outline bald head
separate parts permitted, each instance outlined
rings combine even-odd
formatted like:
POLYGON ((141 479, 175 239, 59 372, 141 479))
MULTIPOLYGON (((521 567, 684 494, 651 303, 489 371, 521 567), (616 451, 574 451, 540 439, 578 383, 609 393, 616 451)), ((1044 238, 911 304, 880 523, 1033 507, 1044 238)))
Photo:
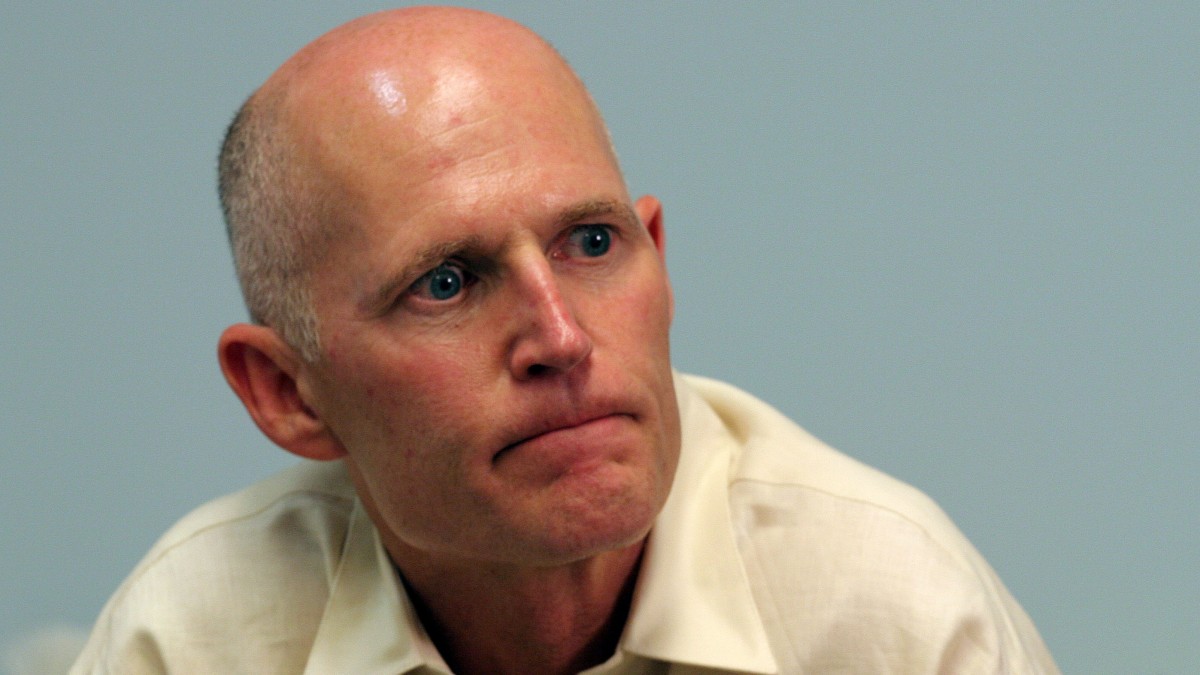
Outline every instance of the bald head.
POLYGON ((356 19, 318 38, 289 59, 243 106, 228 131, 220 156, 220 193, 243 294, 253 320, 273 328, 308 361, 319 355, 320 333, 312 295, 312 280, 337 240, 355 236, 354 223, 370 214, 372 193, 403 193, 440 172, 473 160, 467 151, 483 142, 495 144, 536 144, 552 139, 580 139, 581 143, 601 142, 616 167, 603 123, 583 85, 555 50, 528 29, 502 17, 467 9, 422 7, 383 12, 356 19))

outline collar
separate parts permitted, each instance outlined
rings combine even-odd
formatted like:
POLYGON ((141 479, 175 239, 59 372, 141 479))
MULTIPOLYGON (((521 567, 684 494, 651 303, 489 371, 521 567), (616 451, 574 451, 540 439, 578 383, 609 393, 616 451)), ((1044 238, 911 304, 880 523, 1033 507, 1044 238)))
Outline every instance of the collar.
MULTIPOLYGON (((729 472, 738 445, 708 403, 677 373, 675 383, 681 418, 681 454, 670 494, 653 527, 642 562, 628 621, 618 647, 617 662, 623 652, 655 660, 751 673, 778 673, 737 546, 728 501, 729 472)), ((305 675, 333 672, 392 675, 425 666, 449 674, 449 669, 422 626, 409 599, 398 580, 378 533, 361 503, 356 499, 340 561, 331 581, 330 595, 310 653, 305 675)))
POLYGON ((377 531, 360 501, 356 498, 339 564, 331 581, 330 595, 306 665, 305 675, 345 672, 366 675, 394 675, 425 665, 446 673, 450 671, 418 619, 415 609, 401 586, 377 531))
POLYGON ((655 522, 642 565, 629 620, 620 645, 621 650, 654 659, 750 673, 778 673, 736 542, 728 501, 729 473, 738 445, 716 414, 679 373, 675 382, 680 410, 682 437, 680 458, 670 496, 655 522))

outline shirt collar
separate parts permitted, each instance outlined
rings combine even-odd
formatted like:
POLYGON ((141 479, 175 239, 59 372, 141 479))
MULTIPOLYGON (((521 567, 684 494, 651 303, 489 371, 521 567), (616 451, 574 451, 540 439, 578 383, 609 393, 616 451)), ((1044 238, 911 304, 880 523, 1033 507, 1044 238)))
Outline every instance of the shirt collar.
POLYGON ((388 675, 405 672, 424 665, 446 673, 450 671, 420 623, 414 607, 401 586, 390 560, 374 526, 360 501, 356 499, 339 565, 331 582, 330 595, 306 665, 305 675, 312 675, 335 672, 388 675))
POLYGON ((649 658, 743 672, 770 673, 778 672, 737 546, 728 501, 729 472, 737 444, 715 413, 681 377, 675 377, 681 417, 682 449, 670 497, 655 522, 642 564, 629 621, 621 642, 621 649, 649 658))

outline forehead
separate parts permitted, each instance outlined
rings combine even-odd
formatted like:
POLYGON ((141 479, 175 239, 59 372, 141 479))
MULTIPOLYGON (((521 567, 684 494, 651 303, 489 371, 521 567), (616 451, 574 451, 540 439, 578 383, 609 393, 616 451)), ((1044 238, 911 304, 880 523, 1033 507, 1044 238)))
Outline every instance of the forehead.
POLYGON ((508 67, 488 67, 447 57, 429 59, 420 70, 389 62, 371 63, 335 78, 311 78, 295 88, 288 108, 297 140, 297 163, 330 189, 332 201, 357 209, 378 207, 398 192, 407 193, 412 205, 422 207, 420 191, 437 193, 439 199, 455 191, 467 196, 485 189, 488 177, 536 165, 577 166, 621 180, 603 123, 581 84, 560 61, 520 60, 508 67))
POLYGON ((326 155, 322 165, 334 196, 329 217, 335 224, 327 261, 314 280, 318 286, 332 283, 338 295, 360 295, 399 267, 419 261, 422 253, 443 243, 471 237, 495 246, 519 229, 548 228, 581 205, 603 203, 627 206, 630 198, 603 129, 588 100, 534 88, 532 97, 490 89, 473 73, 456 73, 409 97, 394 76, 378 71, 363 82, 364 93, 375 101, 367 110, 357 110, 354 124, 341 124, 322 137, 317 149, 326 155))
POLYGON ((484 58, 452 51, 436 52, 415 57, 403 51, 382 54, 377 48, 344 64, 330 58, 294 74, 280 86, 288 91, 285 107, 297 146, 299 162, 350 183, 372 177, 369 171, 387 163, 386 170, 418 171, 422 161, 430 168, 443 167, 465 154, 480 152, 483 145, 516 144, 568 145, 573 141, 589 142, 607 136, 599 115, 582 85, 565 64, 547 47, 519 58, 484 58), (396 160, 412 155, 410 166, 398 166, 396 160))
POLYGON ((420 165, 420 169, 400 174, 384 173, 358 183, 359 191, 346 205, 345 237, 338 237, 339 270, 354 269, 360 281, 369 282, 376 271, 388 274, 394 267, 420 261, 422 252, 448 243, 470 239, 480 249, 498 249, 516 237, 545 239, 561 226, 583 218, 607 215, 628 220, 629 200, 620 173, 602 149, 577 143, 550 144, 513 142, 481 143, 468 139, 481 129, 463 130, 464 143, 445 148, 428 147, 410 157, 420 165), (486 149, 470 152, 470 145, 486 149))
MULTIPOLYGON (((355 130, 353 139, 340 145, 335 181, 337 200, 347 224, 368 235, 380 228, 418 230, 417 225, 486 225, 498 218, 537 217, 538 212, 554 212, 584 199, 628 199, 622 177, 603 131, 575 106, 549 105, 529 110, 486 92, 479 92, 468 105, 432 105, 404 120, 376 120, 355 130)), ((465 91, 478 91, 476 82, 460 78, 444 84, 457 96, 465 91)), ((381 87, 390 98, 391 87, 381 87)))

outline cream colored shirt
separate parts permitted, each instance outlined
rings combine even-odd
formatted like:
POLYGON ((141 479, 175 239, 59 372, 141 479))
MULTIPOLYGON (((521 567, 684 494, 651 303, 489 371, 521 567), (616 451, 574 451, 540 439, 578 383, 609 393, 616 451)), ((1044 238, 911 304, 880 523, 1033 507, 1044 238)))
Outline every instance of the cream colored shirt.
MULTIPOLYGON (((765 404, 726 384, 683 375, 676 379, 683 429, 683 449, 672 492, 652 531, 637 582, 631 613, 615 654, 588 674, 675 673, 1058 673, 1035 628, 982 558, 927 496, 827 447, 765 404)), ((380 674, 449 672, 422 627, 340 463, 304 464, 238 493, 202 506, 167 532, 108 602, 73 673, 237 673, 380 674)))

